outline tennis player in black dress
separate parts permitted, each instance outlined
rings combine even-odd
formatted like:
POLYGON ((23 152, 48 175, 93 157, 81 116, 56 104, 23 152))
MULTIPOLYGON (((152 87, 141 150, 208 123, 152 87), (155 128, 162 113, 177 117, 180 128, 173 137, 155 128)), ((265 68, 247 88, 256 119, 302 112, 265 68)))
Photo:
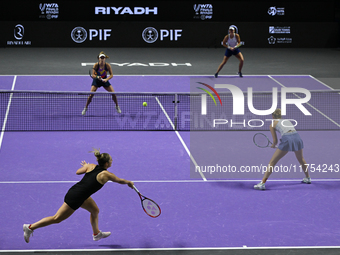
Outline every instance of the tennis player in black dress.
POLYGON ((100 153, 100 151, 95 149, 94 154, 98 160, 98 165, 86 163, 84 160, 81 164, 83 166, 77 170, 76 175, 85 174, 81 181, 71 187, 65 196, 63 205, 62 205, 54 216, 46 217, 35 223, 31 224, 23 224, 24 240, 28 243, 33 230, 53 224, 59 223, 68 218, 80 207, 90 212, 91 216, 90 218, 93 231, 93 240, 97 241, 101 239, 109 236, 112 232, 103 232, 98 229, 98 220, 99 208, 91 196, 93 194, 102 188, 106 182, 110 181, 119 183, 120 184, 126 184, 131 188, 133 188, 133 182, 119 178, 115 175, 107 170, 112 164, 112 157, 106 153, 100 153))

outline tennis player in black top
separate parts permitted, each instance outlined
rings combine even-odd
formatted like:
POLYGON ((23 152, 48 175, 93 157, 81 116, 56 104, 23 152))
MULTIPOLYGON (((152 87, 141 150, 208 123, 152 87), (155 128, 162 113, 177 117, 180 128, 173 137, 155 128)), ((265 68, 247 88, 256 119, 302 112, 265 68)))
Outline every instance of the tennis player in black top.
POLYGON ((106 182, 110 181, 122 184, 126 184, 131 188, 133 188, 133 182, 119 178, 115 175, 107 170, 112 164, 112 157, 106 153, 100 153, 100 151, 95 149, 93 154, 97 157, 98 165, 86 163, 84 160, 81 164, 83 166, 77 170, 76 175, 85 174, 81 181, 71 187, 65 196, 63 205, 62 205, 54 216, 46 217, 35 223, 31 224, 23 224, 24 240, 28 243, 33 230, 53 224, 59 223, 71 216, 79 207, 83 208, 90 212, 91 216, 90 219, 93 231, 93 240, 97 241, 101 239, 109 236, 112 232, 103 232, 98 229, 98 220, 99 208, 91 196, 93 194, 102 188, 106 182))

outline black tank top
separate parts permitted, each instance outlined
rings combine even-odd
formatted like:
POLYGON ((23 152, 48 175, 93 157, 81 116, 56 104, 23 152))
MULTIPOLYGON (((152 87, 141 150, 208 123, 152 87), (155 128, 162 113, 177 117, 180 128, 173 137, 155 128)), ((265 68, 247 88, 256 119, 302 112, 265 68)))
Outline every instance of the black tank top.
POLYGON ((70 190, 75 191, 82 197, 87 198, 99 190, 104 186, 98 182, 96 178, 98 174, 102 172, 102 171, 106 171, 106 169, 104 169, 98 165, 90 172, 86 173, 82 180, 73 186, 70 190))

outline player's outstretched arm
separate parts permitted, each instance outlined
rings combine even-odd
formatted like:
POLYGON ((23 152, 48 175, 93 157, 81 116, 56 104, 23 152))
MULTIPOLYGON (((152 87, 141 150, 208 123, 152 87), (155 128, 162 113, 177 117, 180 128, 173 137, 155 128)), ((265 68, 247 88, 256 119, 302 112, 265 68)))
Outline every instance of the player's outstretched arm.
POLYGON ((126 184, 131 188, 133 188, 134 183, 131 181, 126 180, 118 177, 114 174, 108 171, 103 171, 97 176, 97 180, 101 183, 104 184, 108 181, 116 182, 117 183, 122 184, 126 184))

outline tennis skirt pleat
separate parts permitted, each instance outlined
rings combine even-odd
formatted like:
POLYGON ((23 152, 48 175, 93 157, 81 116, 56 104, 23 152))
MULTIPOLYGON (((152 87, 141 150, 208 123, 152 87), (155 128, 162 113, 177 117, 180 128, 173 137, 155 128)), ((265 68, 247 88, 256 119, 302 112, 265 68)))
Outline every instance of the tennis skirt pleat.
POLYGON ((283 135, 280 140, 280 144, 279 144, 278 148, 283 151, 298 151, 304 148, 303 142, 300 136, 297 132, 291 132, 283 135))

